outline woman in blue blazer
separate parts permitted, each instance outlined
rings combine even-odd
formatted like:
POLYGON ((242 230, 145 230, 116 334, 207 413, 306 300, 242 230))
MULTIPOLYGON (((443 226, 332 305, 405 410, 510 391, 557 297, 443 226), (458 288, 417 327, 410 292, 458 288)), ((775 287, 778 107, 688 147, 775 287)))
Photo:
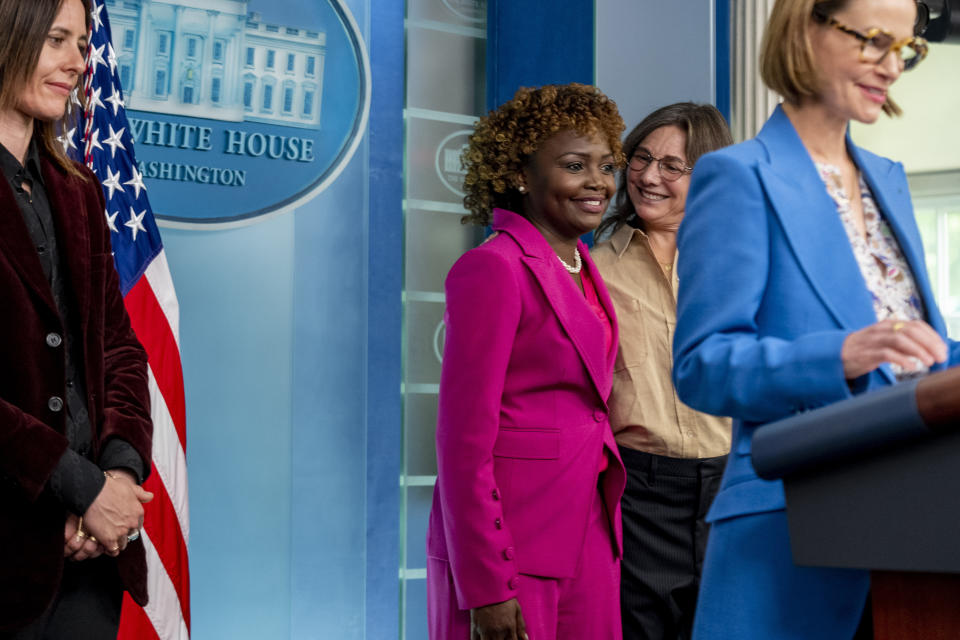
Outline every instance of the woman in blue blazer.
POLYGON ((785 98, 755 139, 701 157, 693 174, 685 218, 678 235, 678 317, 674 345, 674 381, 681 400, 700 411, 734 417, 733 448, 719 493, 707 518, 712 524, 694 630, 694 639, 850 639, 857 633, 869 588, 868 574, 863 571, 796 567, 791 560, 782 483, 758 478, 751 464, 751 436, 759 425, 947 366, 960 358, 958 343, 947 342, 944 322, 933 298, 903 166, 854 146, 847 132, 850 119, 871 123, 881 114, 899 111, 886 92, 903 71, 916 65, 926 53, 925 42, 912 36, 916 12, 914 0, 776 0, 765 34, 760 65, 765 83, 785 98))

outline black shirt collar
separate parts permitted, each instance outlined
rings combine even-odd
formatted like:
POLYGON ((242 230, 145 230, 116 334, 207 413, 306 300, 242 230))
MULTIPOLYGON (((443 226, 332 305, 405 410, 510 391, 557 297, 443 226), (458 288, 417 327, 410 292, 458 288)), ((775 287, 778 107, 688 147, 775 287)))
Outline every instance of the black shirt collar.
POLYGON ((22 183, 22 177, 28 178, 33 182, 43 182, 39 150, 37 141, 34 137, 28 146, 25 166, 20 163, 4 145, 0 144, 0 170, 8 181, 15 187, 22 183))

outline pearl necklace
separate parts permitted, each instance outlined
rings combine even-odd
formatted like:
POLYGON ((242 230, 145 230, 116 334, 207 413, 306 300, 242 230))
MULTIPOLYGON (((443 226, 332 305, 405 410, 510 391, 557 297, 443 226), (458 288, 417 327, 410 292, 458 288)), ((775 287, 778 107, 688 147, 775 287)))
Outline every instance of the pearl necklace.
POLYGON ((581 273, 582 265, 581 256, 579 252, 578 248, 575 248, 574 260, 575 264, 572 266, 568 264, 557 254, 557 258, 568 272, 575 275, 581 273))

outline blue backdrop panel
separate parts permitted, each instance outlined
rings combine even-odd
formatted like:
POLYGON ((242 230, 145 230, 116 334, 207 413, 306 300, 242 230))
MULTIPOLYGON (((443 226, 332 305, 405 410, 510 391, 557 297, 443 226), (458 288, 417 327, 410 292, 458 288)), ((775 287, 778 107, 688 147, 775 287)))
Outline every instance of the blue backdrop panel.
POLYGON ((392 0, 372 0, 370 11, 370 54, 374 86, 369 127, 369 180, 367 280, 368 284, 366 374, 366 548, 365 639, 397 637, 399 623, 400 493, 398 483, 401 471, 402 441, 401 363, 402 317, 401 297, 403 264, 403 178, 404 12, 403 3, 392 0))
POLYGON ((320 214, 296 216, 295 234, 293 379, 291 520, 290 527, 292 562, 291 638, 362 638, 364 531, 364 473, 365 469, 364 388, 366 327, 365 234, 367 225, 363 202, 366 174, 362 149, 337 181, 310 204, 322 208, 320 214))
POLYGON ((487 51, 487 107, 493 108, 510 99, 519 87, 559 83, 579 82, 589 84, 594 83, 594 0, 568 0, 560 4, 552 0, 488 0, 487 51))
POLYGON ((163 239, 181 307, 181 347, 187 409, 191 530, 190 545, 193 639, 290 637, 290 523, 291 372, 294 302, 293 215, 265 221, 256 226, 212 233, 163 229, 163 239))
MULTIPOLYGON (((291 638, 318 639, 328 638, 364 639, 365 561, 367 554, 366 480, 368 336, 367 310, 370 302, 367 282, 369 249, 368 146, 366 139, 339 179, 297 213, 294 243, 295 265, 295 308, 294 313, 291 520, 291 638)), ((368 29, 369 1, 351 0, 347 3, 368 43, 371 37, 368 29)), ((398 492, 394 478, 393 503, 398 506, 398 492)), ((398 562, 393 554, 394 582, 398 562)))

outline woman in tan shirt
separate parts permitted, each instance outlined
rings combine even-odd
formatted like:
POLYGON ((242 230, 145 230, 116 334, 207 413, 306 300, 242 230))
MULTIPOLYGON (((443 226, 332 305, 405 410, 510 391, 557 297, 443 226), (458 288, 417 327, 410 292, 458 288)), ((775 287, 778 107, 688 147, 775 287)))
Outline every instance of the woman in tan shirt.
POLYGON ((625 640, 689 638, 707 533, 704 517, 718 487, 730 445, 730 420, 696 412, 679 401, 671 383, 672 343, 676 317, 676 234, 683 217, 692 166, 702 154, 733 143, 725 120, 713 106, 681 103, 660 108, 642 121, 627 137, 623 147, 630 164, 623 170, 613 212, 599 228, 597 238, 611 232, 591 253, 609 290, 621 327, 610 406, 610 419, 629 479, 622 501, 624 540, 621 589, 621 605, 625 640))

